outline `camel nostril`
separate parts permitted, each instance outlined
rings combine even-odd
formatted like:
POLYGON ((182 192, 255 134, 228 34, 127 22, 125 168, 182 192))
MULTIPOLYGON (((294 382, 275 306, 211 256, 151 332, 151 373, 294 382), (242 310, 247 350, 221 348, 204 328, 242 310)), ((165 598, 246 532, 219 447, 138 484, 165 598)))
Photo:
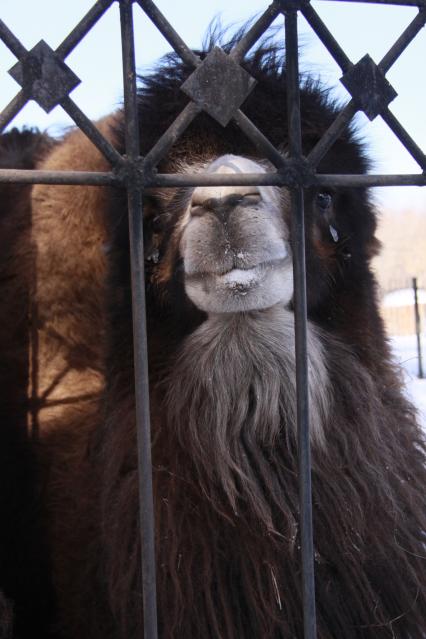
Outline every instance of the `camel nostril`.
POLYGON ((231 194, 226 198, 225 203, 226 204, 228 208, 232 208, 240 204, 241 204, 244 199, 245 196, 241 194, 231 194))

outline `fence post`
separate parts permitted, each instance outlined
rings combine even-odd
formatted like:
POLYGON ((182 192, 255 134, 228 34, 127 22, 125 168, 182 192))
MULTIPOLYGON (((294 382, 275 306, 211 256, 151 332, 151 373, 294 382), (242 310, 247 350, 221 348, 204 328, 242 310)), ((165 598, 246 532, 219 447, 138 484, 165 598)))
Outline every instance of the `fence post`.
POLYGON ((158 639, 157 617, 155 545, 155 534, 151 445, 148 353, 146 321, 145 272, 143 232, 142 189, 136 167, 140 152, 134 44, 133 13, 133 0, 120 0, 120 13, 122 42, 126 153, 128 161, 127 190, 128 204, 131 277, 134 357, 136 425, 138 457, 139 511, 141 546, 141 562, 144 639, 158 639))
MULTIPOLYGON (((304 625, 304 639, 317 639, 316 617, 315 584, 311 474, 311 464, 309 412, 309 401, 307 337, 307 308, 305 242, 304 191, 300 185, 291 187, 291 214, 293 238, 293 259, 296 373, 298 453, 300 511, 303 613, 304 625)), ((284 12, 285 20, 286 72, 289 148, 290 157, 300 161, 302 154, 298 49, 298 14, 296 9, 291 7, 284 12)))
POLYGON ((414 295, 414 302, 415 322, 417 343, 418 365, 418 376, 420 379, 424 379, 422 360, 421 335, 421 326, 419 309, 418 302, 418 296, 417 279, 415 276, 412 280, 412 283, 414 295))

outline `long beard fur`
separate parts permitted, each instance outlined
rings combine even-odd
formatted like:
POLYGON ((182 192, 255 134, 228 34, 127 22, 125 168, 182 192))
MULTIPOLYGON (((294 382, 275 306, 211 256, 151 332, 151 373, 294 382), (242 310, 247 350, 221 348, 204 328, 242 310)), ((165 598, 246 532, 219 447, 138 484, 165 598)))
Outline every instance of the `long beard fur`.
MULTIPOLYGON (((276 306, 267 310, 210 316, 186 341, 181 350, 172 373, 167 381, 168 426, 173 428, 180 444, 190 455, 196 467, 202 489, 215 502, 212 492, 219 490, 237 515, 239 499, 246 500, 257 516, 272 527, 268 504, 261 498, 251 457, 255 449, 272 450, 278 437, 285 439, 289 450, 294 449, 296 422, 296 405, 294 315, 281 306, 276 306)), ((324 427, 330 402, 328 377, 322 345, 314 329, 308 325, 308 355, 311 440, 315 446, 321 447, 325 445, 324 427)))

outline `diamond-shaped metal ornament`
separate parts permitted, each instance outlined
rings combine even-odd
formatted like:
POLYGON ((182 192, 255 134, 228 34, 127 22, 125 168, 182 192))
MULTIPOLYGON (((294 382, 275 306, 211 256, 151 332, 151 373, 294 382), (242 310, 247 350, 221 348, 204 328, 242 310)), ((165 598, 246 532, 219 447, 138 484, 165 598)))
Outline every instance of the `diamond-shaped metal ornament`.
POLYGON ((51 48, 48 44, 41 40, 16 64, 8 72, 21 86, 27 99, 33 99, 48 113, 79 84, 80 80, 55 52, 51 48))
POLYGON ((203 61, 184 83, 181 88, 191 99, 223 126, 226 126, 257 83, 255 79, 219 47, 214 47, 203 61))
POLYGON ((371 120, 381 113, 386 106, 397 96, 397 92, 388 81, 381 70, 368 54, 347 71, 340 80, 352 96, 359 106, 371 120))

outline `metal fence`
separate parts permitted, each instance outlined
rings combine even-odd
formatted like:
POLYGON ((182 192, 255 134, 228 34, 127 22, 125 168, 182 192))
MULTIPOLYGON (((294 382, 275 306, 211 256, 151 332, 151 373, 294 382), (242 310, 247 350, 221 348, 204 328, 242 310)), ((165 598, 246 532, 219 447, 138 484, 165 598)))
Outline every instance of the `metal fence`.
POLYGON ((9 72, 22 88, 0 115, 0 134, 29 100, 34 100, 48 113, 56 104, 62 107, 111 164, 110 172, 0 170, 0 182, 60 184, 109 185, 126 188, 128 200, 132 285, 136 407, 138 442, 144 631, 144 639, 157 639, 157 627, 151 449, 145 299, 142 211, 142 193, 144 188, 155 186, 166 187, 212 185, 271 185, 289 188, 291 192, 294 266, 297 404, 304 622, 305 639, 314 639, 316 635, 309 432, 306 329, 306 288, 304 234, 304 189, 313 186, 342 186, 361 187, 407 185, 426 186, 426 159, 423 152, 387 106, 398 95, 384 76, 426 22, 426 0, 349 0, 347 1, 418 7, 416 16, 377 65, 368 54, 353 64, 308 0, 274 0, 228 55, 217 49, 201 61, 179 36, 152 0, 98 0, 55 51, 42 40, 30 52, 0 19, 0 38, 19 61, 9 72), (103 136, 68 95, 80 81, 64 61, 114 2, 119 2, 122 40, 125 129, 125 155, 121 155, 103 136), (239 109, 247 94, 236 91, 233 85, 223 87, 224 104, 212 104, 203 93, 202 80, 214 81, 225 68, 236 74, 243 72, 239 62, 280 15, 285 21, 286 81, 288 100, 288 123, 289 155, 285 158, 239 109), (143 10, 177 53, 194 71, 186 83, 190 102, 145 157, 140 157, 137 112, 133 17, 133 3, 143 10), (265 174, 222 175, 218 174, 159 174, 155 168, 195 117, 204 110, 223 125, 232 120, 272 163, 276 170, 265 174), (298 13, 303 15, 342 70, 341 81, 352 97, 320 140, 306 157, 302 154, 298 56, 298 13), (422 169, 423 174, 385 175, 337 175, 317 174, 316 167, 350 120, 361 109, 371 121, 379 114, 422 169))

